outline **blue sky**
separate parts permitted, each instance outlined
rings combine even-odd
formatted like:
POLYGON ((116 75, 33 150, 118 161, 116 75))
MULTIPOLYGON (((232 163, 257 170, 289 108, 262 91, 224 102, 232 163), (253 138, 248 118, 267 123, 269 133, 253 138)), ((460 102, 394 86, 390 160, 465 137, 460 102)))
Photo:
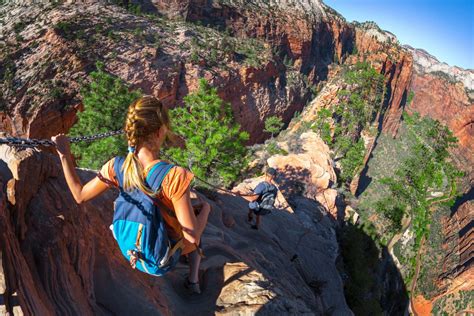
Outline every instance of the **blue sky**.
POLYGON ((401 44, 407 44, 416 48, 423 48, 442 62, 474 70, 474 0, 323 0, 323 2, 342 14, 349 21, 375 21, 382 29, 390 31, 396 35, 401 44))

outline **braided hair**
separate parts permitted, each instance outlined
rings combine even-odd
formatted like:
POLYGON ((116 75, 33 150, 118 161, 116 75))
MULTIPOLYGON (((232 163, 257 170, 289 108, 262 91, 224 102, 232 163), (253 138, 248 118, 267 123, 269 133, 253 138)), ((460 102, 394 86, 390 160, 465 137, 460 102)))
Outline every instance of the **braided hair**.
POLYGON ((122 167, 124 174, 124 181, 123 188, 128 191, 135 189, 139 189, 148 194, 153 196, 157 195, 146 185, 143 173, 143 167, 136 154, 139 147, 146 143, 152 134, 160 129, 164 124, 170 131, 170 121, 168 113, 166 109, 159 100, 151 96, 144 96, 133 102, 129 107, 124 127, 129 147, 129 151, 122 167))

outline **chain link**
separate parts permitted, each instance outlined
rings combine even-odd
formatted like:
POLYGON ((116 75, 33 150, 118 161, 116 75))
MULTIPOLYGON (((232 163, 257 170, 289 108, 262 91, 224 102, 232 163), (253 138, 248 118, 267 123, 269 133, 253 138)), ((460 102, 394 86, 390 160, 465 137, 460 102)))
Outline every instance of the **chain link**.
MULTIPOLYGON (((52 140, 44 139, 29 139, 13 137, 5 137, 0 139, 0 145, 5 144, 11 146, 23 148, 32 148, 40 146, 55 146, 55 144, 52 140)), ((78 136, 69 138, 70 143, 87 142, 91 142, 100 139, 119 135, 124 134, 124 130, 118 130, 116 131, 112 131, 103 133, 99 133, 94 135, 82 136, 78 136)))
MULTIPOLYGON (((6 145, 23 148, 34 148, 39 146, 43 146, 47 147, 51 146, 55 146, 55 144, 52 140, 44 139, 29 139, 13 137, 5 137, 0 139, 0 145, 4 144, 6 145)), ((86 136, 78 136, 69 138, 70 143, 87 142, 91 142, 100 139, 124 134, 124 130, 116 130, 118 131, 113 131, 86 136)), ((197 177, 194 178, 209 186, 217 190, 223 191, 233 195, 242 196, 250 196, 254 194, 244 194, 233 192, 224 188, 218 187, 208 182, 197 177)), ((161 150, 161 155, 173 163, 177 164, 172 158, 166 155, 161 150)))

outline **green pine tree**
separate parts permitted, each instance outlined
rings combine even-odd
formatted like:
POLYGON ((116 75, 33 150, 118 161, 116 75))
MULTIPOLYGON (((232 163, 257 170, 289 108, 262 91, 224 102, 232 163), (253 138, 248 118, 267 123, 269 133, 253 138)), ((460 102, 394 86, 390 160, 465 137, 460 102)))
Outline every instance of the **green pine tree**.
MULTIPOLYGON (((378 180, 388 188, 390 194, 376 203, 379 210, 390 222, 392 231, 398 231, 401 227, 401 220, 404 214, 408 213, 412 220, 412 225, 415 235, 414 254, 418 251, 423 237, 428 235, 433 208, 442 205, 451 206, 459 193, 457 188, 460 177, 465 174, 456 168, 452 161, 449 150, 457 145, 458 140, 447 127, 437 121, 427 117, 422 118, 416 111, 412 116, 405 112, 402 115, 408 131, 407 137, 412 144, 408 155, 404 160, 402 164, 395 172, 393 177, 385 177, 378 180), (439 197, 434 197, 430 194, 436 190, 444 194, 439 197)), ((414 272, 416 257, 411 258, 412 269, 410 273, 414 272)))
POLYGON ((273 139, 274 135, 278 133, 282 128, 284 124, 281 118, 276 116, 269 116, 265 121, 265 131, 271 134, 271 138, 273 139))
POLYGON ((187 167, 197 176, 218 185, 226 185, 236 179, 245 165, 246 148, 244 144, 249 138, 248 133, 240 130, 240 125, 234 122, 230 104, 223 101, 217 94, 217 89, 212 87, 202 78, 199 82, 199 89, 184 98, 185 106, 176 108, 170 111, 171 120, 175 132, 186 140, 186 149, 170 148, 166 153, 183 166, 187 167))
MULTIPOLYGON (((107 73, 103 70, 104 64, 97 62, 97 70, 90 74, 91 82, 81 89, 81 94, 83 98, 84 111, 78 113, 78 122, 71 128, 70 135, 87 135, 116 130, 123 128, 124 121, 128 106, 142 94, 138 91, 129 91, 128 87, 118 78, 107 73)), ((104 139, 88 143, 82 143, 72 144, 71 148, 74 155, 78 160, 78 166, 93 169, 99 169, 105 161, 117 155, 125 153, 127 148, 127 144, 122 137, 111 137, 104 139)))

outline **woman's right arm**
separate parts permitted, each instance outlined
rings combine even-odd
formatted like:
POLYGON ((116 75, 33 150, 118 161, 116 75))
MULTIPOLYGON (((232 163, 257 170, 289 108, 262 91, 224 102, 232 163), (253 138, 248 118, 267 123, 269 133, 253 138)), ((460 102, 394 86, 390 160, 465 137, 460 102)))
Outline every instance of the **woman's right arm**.
POLYGON ((202 208, 198 216, 194 215, 194 210, 191 203, 190 192, 189 186, 186 191, 179 199, 173 200, 173 206, 178 220, 183 229, 183 234, 185 239, 192 243, 198 244, 201 236, 204 230, 207 223, 208 216, 210 212, 210 205, 206 202, 202 202, 203 204, 202 208))
POLYGON ((51 138, 56 145, 56 147, 63 169, 65 178, 69 188, 75 200, 78 204, 85 202, 97 196, 108 189, 109 187, 97 177, 94 178, 84 185, 83 186, 76 172, 73 162, 68 139, 64 134, 60 134, 51 138))

